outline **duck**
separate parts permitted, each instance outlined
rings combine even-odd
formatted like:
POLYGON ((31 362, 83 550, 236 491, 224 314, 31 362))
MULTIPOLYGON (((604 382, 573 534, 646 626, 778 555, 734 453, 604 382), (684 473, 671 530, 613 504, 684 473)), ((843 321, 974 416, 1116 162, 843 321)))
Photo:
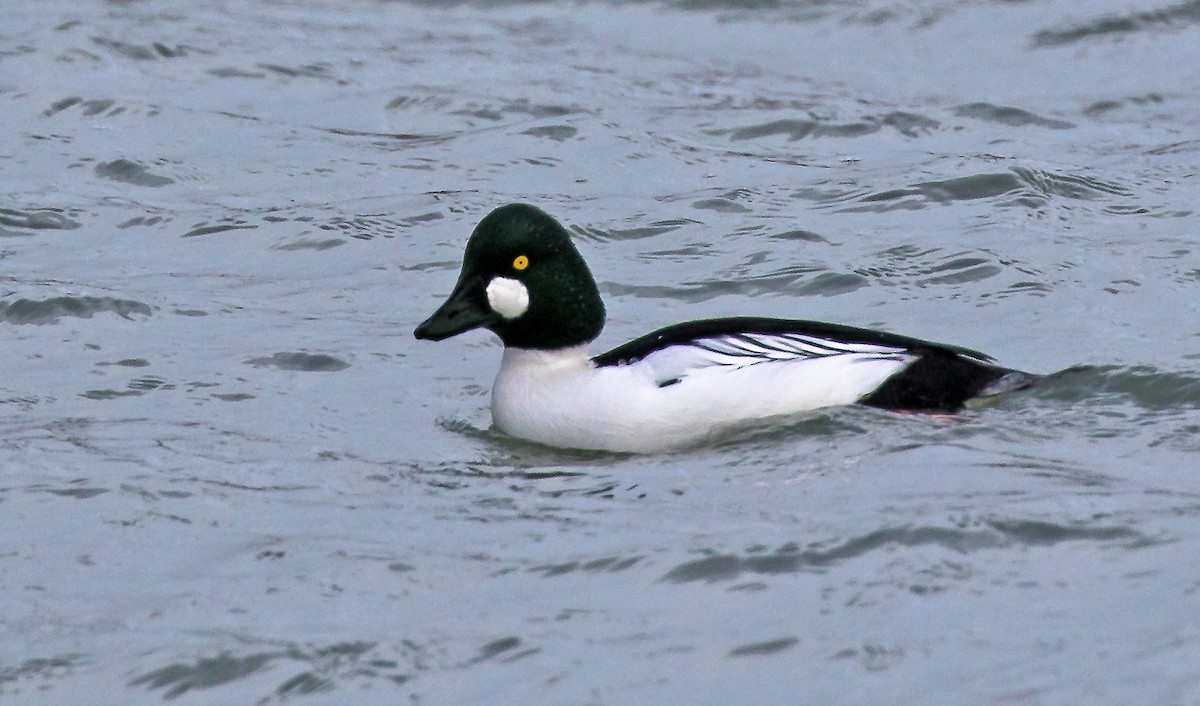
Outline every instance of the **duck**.
POLYGON ((694 320, 661 328, 593 357, 587 350, 605 325, 605 307, 594 277, 563 224, 534 205, 515 203, 495 208, 480 221, 467 240, 458 279, 447 299, 413 331, 418 340, 441 341, 478 328, 492 331, 504 346, 491 397, 493 427, 510 436, 552 447, 627 453, 660 453, 713 442, 741 429, 795 420, 827 408, 859 405, 901 412, 954 414, 974 400, 989 398, 1029 386, 1040 376, 1000 366, 992 357, 977 351, 882 331, 818 321, 743 316, 694 320))

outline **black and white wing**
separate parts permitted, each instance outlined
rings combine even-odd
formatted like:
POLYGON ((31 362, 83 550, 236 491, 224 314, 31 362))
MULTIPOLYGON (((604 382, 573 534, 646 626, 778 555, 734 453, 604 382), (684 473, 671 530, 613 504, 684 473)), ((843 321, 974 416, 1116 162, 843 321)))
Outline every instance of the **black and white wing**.
POLYGON ((729 318, 695 321, 661 329, 593 358, 596 367, 637 364, 647 366, 660 388, 675 384, 698 372, 715 368, 739 368, 778 362, 811 360, 840 356, 849 365, 861 361, 889 360, 908 364, 859 401, 865 404, 892 409, 950 410, 959 408, 965 400, 986 392, 989 386, 1012 371, 996 366, 990 357, 978 351, 935 343, 884 332, 821 322, 758 318, 729 318))
POLYGON ((703 352, 703 358, 709 364, 739 367, 760 363, 819 358, 838 355, 854 355, 880 358, 899 359, 907 353, 907 349, 901 346, 825 338, 796 332, 774 333, 746 332, 734 332, 695 339, 686 343, 679 343, 673 345, 691 347, 703 352))

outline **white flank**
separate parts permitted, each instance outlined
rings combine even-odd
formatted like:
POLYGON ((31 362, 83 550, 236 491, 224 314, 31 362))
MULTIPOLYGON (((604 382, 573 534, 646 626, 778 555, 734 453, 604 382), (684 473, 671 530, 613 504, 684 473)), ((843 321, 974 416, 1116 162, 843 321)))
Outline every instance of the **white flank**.
POLYGON ((514 319, 525 313, 529 304, 529 296, 527 288, 518 280, 501 277, 494 277, 486 288, 487 301, 491 309, 507 319, 514 319))
POLYGON ((632 452, 650 452, 682 447, 760 420, 800 415, 823 407, 853 404, 912 362, 913 357, 888 350, 878 353, 853 353, 740 365, 713 365, 712 353, 690 346, 673 346, 634 364, 594 368, 587 356, 586 345, 558 351, 537 351, 506 348, 492 394, 492 414, 496 426, 510 435, 554 446, 632 452), (664 367, 672 372, 693 368, 676 383, 661 386, 664 367), (675 355, 704 354, 690 365, 675 355))

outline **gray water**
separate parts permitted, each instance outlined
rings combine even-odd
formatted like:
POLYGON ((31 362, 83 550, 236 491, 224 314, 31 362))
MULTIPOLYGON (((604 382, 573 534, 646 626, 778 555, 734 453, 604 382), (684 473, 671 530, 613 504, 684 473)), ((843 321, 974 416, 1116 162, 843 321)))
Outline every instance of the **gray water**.
POLYGON ((967 2, 680 0, 666 3, 86 2, 7 2, 0 25, 0 491, 0 697, 16 704, 347 704, 1200 704, 1200 186, 1200 2, 967 2), (743 314, 834 320, 969 346, 1029 372, 1091 367, 951 419, 847 409, 683 454, 624 456, 552 451, 491 431, 487 396, 501 350, 486 332, 431 345, 410 334, 451 289, 468 232, 490 208, 512 201, 535 202, 570 225, 604 292, 611 319, 595 351, 680 319, 743 314))

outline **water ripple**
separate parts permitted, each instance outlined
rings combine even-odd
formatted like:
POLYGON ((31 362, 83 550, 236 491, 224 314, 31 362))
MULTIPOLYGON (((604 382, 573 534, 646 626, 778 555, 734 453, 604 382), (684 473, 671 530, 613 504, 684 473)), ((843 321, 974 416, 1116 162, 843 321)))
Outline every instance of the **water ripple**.
POLYGON ((908 137, 915 137, 935 130, 941 126, 938 121, 918 114, 900 111, 894 111, 878 116, 866 116, 858 120, 846 122, 836 122, 815 118, 784 118, 736 128, 704 130, 705 134, 716 136, 727 135, 731 141, 753 140, 766 137, 785 136, 790 142, 808 138, 856 138, 876 133, 885 127, 890 127, 908 137))
POLYGON ((645 557, 638 555, 627 557, 616 556, 586 561, 574 561, 557 564, 548 564, 531 567, 528 571, 532 573, 539 573, 546 577, 560 576, 578 571, 594 573, 601 572, 611 573, 618 572, 631 568, 645 557))
POLYGON ((310 372, 327 372, 343 370, 350 367, 350 364, 336 357, 324 354, 313 354, 301 352, 280 352, 270 356, 249 359, 244 363, 257 367, 273 367, 282 370, 310 372))
POLYGON ((1124 34, 1162 27, 1183 27, 1200 22, 1200 0, 1191 0, 1157 9, 1140 11, 1127 14, 1117 14, 1107 15, 1088 22, 1072 25, 1061 29, 1043 30, 1036 33, 1031 44, 1036 48, 1056 47, 1102 36, 1124 34))
POLYGON ((80 228, 80 223, 66 216, 61 209, 43 209, 21 210, 5 208, 0 208, 0 235, 16 234, 2 226, 31 230, 70 230, 80 228))
POLYGON ((653 237, 691 225, 700 224, 700 221, 684 218, 655 221, 646 226, 623 229, 604 229, 592 227, 573 225, 569 229, 588 240, 596 242, 605 242, 635 240, 653 237))
POLYGON ((986 519, 977 524, 977 528, 909 525, 881 529, 831 545, 817 542, 802 549, 795 545, 786 545, 772 552, 745 554, 716 554, 683 563, 671 569, 661 580, 672 583, 730 581, 744 574, 775 574, 820 571, 832 565, 898 546, 911 547, 930 545, 960 553, 968 553, 1019 546, 1036 546, 1078 541, 1117 542, 1131 548, 1154 544, 1159 541, 1129 527, 1115 525, 1091 526, 1084 524, 1063 524, 1040 520, 1012 519, 986 519))
POLYGON ((203 657, 192 662, 175 662, 148 672, 130 681, 129 686, 163 691, 163 699, 173 699, 191 692, 206 690, 240 680, 261 672, 282 670, 294 672, 280 683, 274 691, 280 699, 331 690, 335 682, 342 682, 350 678, 382 678, 400 685, 412 678, 409 671, 398 671, 397 660, 378 658, 379 650, 374 642, 359 641, 336 643, 321 647, 293 645, 287 648, 238 655, 225 651, 211 657, 203 657))
POLYGON ((977 119, 987 122, 996 123, 1017 127, 1033 126, 1054 129, 1067 129, 1075 127, 1074 124, 1061 120, 1045 118, 1028 111, 1019 108, 1008 106, 999 106, 985 102, 977 102, 959 106, 955 110, 955 115, 977 119))
POLYGON ((44 300, 20 299, 9 302, 0 302, 0 321, 16 324, 51 324, 66 316, 82 318, 90 318, 96 313, 112 312, 126 319, 132 319, 133 314, 151 315, 152 311, 150 307, 142 302, 106 297, 74 296, 60 296, 44 300))
MULTIPOLYGON (((60 656, 45 658, 31 658, 12 666, 0 666, 0 687, 16 682, 31 686, 35 683, 45 683, 72 674, 78 667, 92 665, 95 660, 81 653, 68 653, 60 656)), ((4 694, 20 693, 18 691, 10 691, 5 687, 4 694)))
POLYGON ((258 63, 258 67, 266 71, 289 78, 304 78, 333 79, 334 77, 331 72, 332 67, 324 62, 317 62, 294 67, 268 63, 258 63))
POLYGON ((799 639, 795 637, 787 637, 761 642, 745 644, 732 649, 729 653, 729 657, 760 656, 774 654, 783 651, 792 647, 798 643, 799 639))
MULTIPOLYGON (((858 204, 840 209, 849 212, 883 212, 900 209, 918 209, 929 203, 940 204, 1003 197, 1014 197, 1000 204, 1022 206, 1028 208, 1041 208, 1054 197, 1076 200, 1095 200, 1118 196, 1131 196, 1132 192, 1121 184, 1083 175, 1053 173, 1025 167, 1014 167, 1006 171, 975 174, 942 180, 921 182, 904 187, 869 193, 857 197, 858 204)), ((839 194, 833 199, 826 199, 832 203, 845 200, 845 195, 839 194)))
POLYGON ((1193 371, 1169 371, 1147 366, 1097 366, 1074 369, 1032 389, 1032 394, 1045 399, 1108 405, 1118 400, 1129 401, 1146 411, 1159 411, 1200 408, 1200 376, 1193 371))
POLYGON ((99 163, 94 167, 95 174, 99 177, 119 182, 155 188, 169 185, 176 182, 171 178, 152 173, 146 165, 126 159, 118 159, 113 161, 99 163))
POLYGON ((200 50, 180 45, 172 47, 160 42, 154 42, 149 45, 142 45, 125 42, 102 37, 91 37, 92 42, 98 46, 106 49, 119 56, 139 61, 150 61, 165 58, 177 58, 200 50))
POLYGON ((521 99, 506 102, 498 106, 487 105, 483 106, 470 105, 462 109, 451 111, 451 115, 464 115, 492 121, 498 121, 503 119, 505 115, 510 114, 536 118, 557 118, 576 113, 585 112, 580 107, 555 104, 545 104, 533 103, 526 99, 521 99))
MULTIPOLYGON (((872 280, 882 280, 888 284, 898 284, 907 281, 918 287, 954 285, 976 282, 991 278, 1013 269, 1027 275, 1040 276, 1038 272, 999 258, 996 254, 984 249, 946 252, 939 248, 922 248, 907 245, 890 248, 875 255, 876 264, 857 268, 854 273, 872 280)), ((1049 285, 1039 281, 1024 281, 1009 286, 1004 292, 1009 295, 1026 292, 1044 294, 1049 285)))

